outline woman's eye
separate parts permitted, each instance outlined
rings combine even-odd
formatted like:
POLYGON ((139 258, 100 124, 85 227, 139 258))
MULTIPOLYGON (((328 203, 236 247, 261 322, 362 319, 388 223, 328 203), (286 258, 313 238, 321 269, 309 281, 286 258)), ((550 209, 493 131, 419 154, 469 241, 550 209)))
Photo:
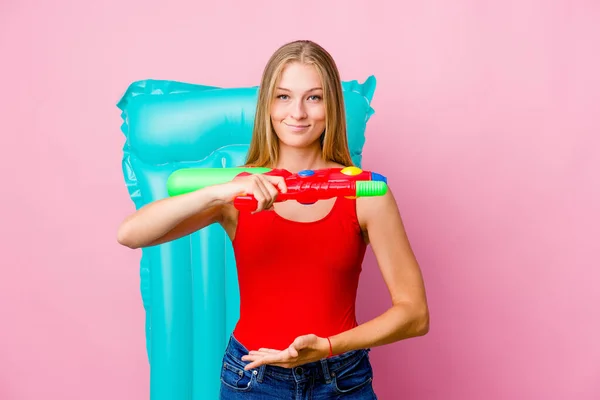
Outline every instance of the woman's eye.
MULTIPOLYGON (((322 100, 322 97, 318 95, 312 95, 308 97, 309 102, 310 101, 318 101, 322 100)), ((289 100, 290 96, 285 94, 281 94, 276 96, 276 98, 280 100, 289 100)))

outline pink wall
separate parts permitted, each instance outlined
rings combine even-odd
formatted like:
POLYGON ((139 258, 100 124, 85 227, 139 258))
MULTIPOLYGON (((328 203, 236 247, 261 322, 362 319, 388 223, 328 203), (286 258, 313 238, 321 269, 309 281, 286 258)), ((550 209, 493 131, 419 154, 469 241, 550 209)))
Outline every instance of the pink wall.
MULTIPOLYGON (((344 79, 361 79, 375 73, 379 83, 374 104, 377 113, 369 123, 364 165, 389 176, 427 282, 432 318, 431 332, 425 337, 373 350, 375 385, 381 399, 457 400, 472 399, 600 399, 600 370, 598 264, 599 205, 600 5, 590 1, 481 1, 385 2, 387 6, 356 2, 128 1, 84 2, 58 1, 51 2, 1 2, 0 13, 2 194, 0 239, 2 244, 0 291, 0 399, 148 399, 148 376, 138 272, 140 252, 119 248, 115 239, 118 222, 134 209, 122 180, 120 117, 115 104, 130 81, 152 77, 230 86, 256 84, 269 54, 285 41, 310 37, 326 46, 337 59, 344 79)), ((374 317, 390 303, 373 259, 369 254, 359 300, 360 319, 374 317)))

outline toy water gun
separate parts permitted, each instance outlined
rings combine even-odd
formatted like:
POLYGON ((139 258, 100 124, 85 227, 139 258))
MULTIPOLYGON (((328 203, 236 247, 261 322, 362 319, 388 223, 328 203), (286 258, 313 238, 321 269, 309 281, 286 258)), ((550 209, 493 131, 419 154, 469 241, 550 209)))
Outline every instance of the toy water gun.
MULTIPOLYGON (((352 198, 371 196, 381 196, 387 193, 387 177, 371 171, 364 171, 357 167, 351 166, 343 168, 332 168, 312 170, 304 170, 292 174, 288 170, 257 167, 209 168, 186 168, 175 171, 169 177, 167 181, 167 191, 170 196, 175 196, 194 191, 205 187, 230 181, 239 176, 253 174, 261 174, 284 177, 288 192, 278 194, 275 201, 279 202, 293 199, 303 204, 312 204, 319 200, 342 196, 352 198)), ((258 204, 257 200, 251 195, 240 195, 234 199, 233 204, 239 211, 256 211, 258 204)))

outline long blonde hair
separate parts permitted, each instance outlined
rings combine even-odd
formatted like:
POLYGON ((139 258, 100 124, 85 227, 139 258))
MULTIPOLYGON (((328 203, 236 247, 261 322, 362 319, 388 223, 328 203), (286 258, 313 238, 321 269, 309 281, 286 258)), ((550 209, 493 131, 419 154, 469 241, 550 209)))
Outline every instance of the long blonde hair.
POLYGON ((306 40, 301 40, 288 43, 279 48, 270 58, 263 72, 258 94, 258 99, 252 136, 246 162, 247 166, 274 168, 277 164, 279 148, 278 141, 271 122, 270 111, 275 89, 285 66, 294 62, 314 65, 322 81, 324 94, 323 98, 326 110, 326 117, 325 130, 321 138, 322 157, 325 161, 334 162, 346 166, 353 165, 348 146, 345 109, 340 76, 336 65, 330 54, 316 43, 306 40))

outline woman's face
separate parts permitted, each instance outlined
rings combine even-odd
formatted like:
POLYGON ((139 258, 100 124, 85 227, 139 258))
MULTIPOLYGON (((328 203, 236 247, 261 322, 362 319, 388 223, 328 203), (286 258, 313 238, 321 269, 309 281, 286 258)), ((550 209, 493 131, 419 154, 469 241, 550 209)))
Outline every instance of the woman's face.
POLYGON ((274 96, 271 106, 271 121, 276 134, 282 143, 291 147, 307 147, 315 144, 320 138, 325 129, 326 111, 323 99, 323 89, 321 80, 317 71, 313 65, 298 63, 287 64, 282 73, 281 78, 274 92, 274 96))

